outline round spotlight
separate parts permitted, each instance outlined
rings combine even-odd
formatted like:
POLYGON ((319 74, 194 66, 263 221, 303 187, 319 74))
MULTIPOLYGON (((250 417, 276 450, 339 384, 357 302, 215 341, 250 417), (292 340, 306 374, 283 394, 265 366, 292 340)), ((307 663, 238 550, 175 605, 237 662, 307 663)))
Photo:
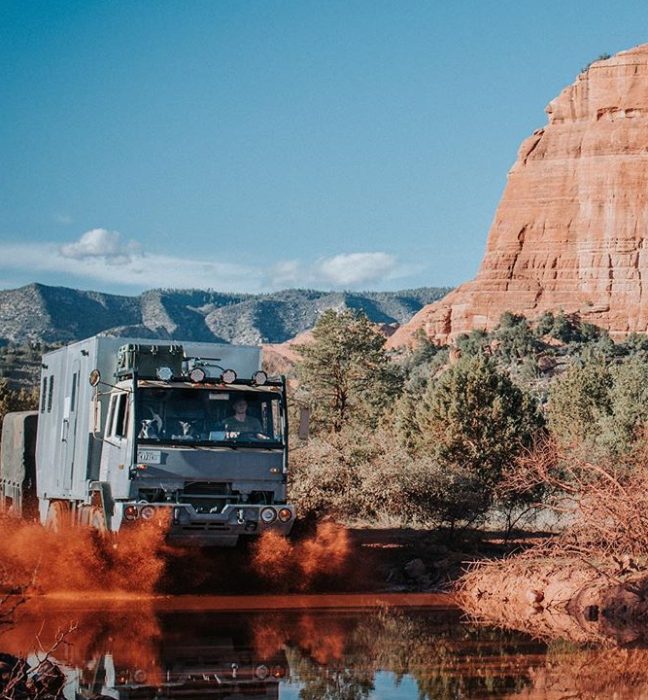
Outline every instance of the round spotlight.
POLYGON ((196 383, 200 383, 204 381, 206 376, 205 370, 199 367, 195 367, 190 373, 189 376, 192 382, 196 383))
POLYGON ((162 366, 156 369, 156 374, 158 379, 162 381, 170 381, 173 377, 173 372, 171 368, 167 366, 162 366))
POLYGON ((147 674, 145 670, 141 669, 137 669, 134 673, 133 677, 135 682, 139 684, 144 684, 147 680, 147 674))
POLYGON ((275 509, 271 508, 263 508, 260 513, 260 517, 263 522, 267 524, 273 523, 277 516, 275 509))
POLYGON ((274 666, 273 665, 272 674, 275 678, 283 678, 286 674, 286 670, 284 666, 278 664, 274 666))
POLYGON ((292 517, 292 513, 290 509, 286 508, 281 508, 283 509, 280 509, 278 514, 279 518, 282 522, 285 522, 289 521, 292 517))
POLYGON ((144 520, 150 520, 155 517, 156 512, 156 508, 150 505, 141 508, 140 513, 140 517, 144 520))
POLYGON ((235 382, 237 378, 237 374, 233 369, 228 369, 223 372, 222 377, 222 381, 227 384, 230 384, 235 382))
POLYGON ((133 521, 137 519, 138 515, 138 511, 136 507, 132 505, 129 505, 124 508, 123 516, 125 520, 129 521, 133 521))
POLYGON ((263 371, 258 371, 253 374, 252 380, 254 384, 260 386, 266 383, 268 378, 266 373, 263 371))

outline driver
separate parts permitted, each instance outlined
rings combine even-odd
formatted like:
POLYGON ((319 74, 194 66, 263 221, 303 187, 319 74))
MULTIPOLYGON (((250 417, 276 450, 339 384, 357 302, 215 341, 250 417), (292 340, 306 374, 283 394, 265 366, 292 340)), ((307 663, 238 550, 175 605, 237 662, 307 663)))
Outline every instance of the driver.
POLYGON ((247 415, 248 403, 244 397, 238 397, 233 402, 234 415, 225 418, 222 424, 225 431, 229 433, 249 433, 253 434, 260 439, 269 439, 262 432, 262 426, 259 420, 255 417, 247 415))

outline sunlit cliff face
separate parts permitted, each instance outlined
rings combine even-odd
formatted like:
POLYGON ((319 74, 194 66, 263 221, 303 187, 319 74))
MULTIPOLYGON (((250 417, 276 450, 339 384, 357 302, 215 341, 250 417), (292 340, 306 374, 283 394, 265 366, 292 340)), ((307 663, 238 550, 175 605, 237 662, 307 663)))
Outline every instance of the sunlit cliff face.
POLYGON ((579 313, 584 320, 608 329, 613 337, 622 337, 633 331, 645 332, 648 327, 648 289, 644 283, 648 275, 648 172, 644 155, 648 146, 648 43, 604 60, 596 61, 548 106, 549 123, 522 143, 489 233, 485 255, 475 279, 460 286, 441 301, 425 307, 388 341, 394 347, 410 343, 420 328, 431 338, 444 342, 477 328, 492 330, 505 310, 534 319, 544 311, 579 313))

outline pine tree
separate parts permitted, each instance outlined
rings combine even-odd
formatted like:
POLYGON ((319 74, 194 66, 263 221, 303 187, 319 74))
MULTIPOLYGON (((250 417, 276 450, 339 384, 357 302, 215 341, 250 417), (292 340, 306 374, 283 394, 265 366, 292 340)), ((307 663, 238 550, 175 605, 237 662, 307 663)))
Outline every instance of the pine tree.
POLYGON ((385 407, 391 404, 402 388, 402 378, 387 356, 384 348, 385 338, 379 334, 364 313, 348 309, 339 311, 328 309, 321 315, 313 331, 314 342, 298 347, 303 361, 296 368, 303 389, 307 392, 312 409, 312 418, 314 425, 337 432, 351 421, 374 426, 385 407))

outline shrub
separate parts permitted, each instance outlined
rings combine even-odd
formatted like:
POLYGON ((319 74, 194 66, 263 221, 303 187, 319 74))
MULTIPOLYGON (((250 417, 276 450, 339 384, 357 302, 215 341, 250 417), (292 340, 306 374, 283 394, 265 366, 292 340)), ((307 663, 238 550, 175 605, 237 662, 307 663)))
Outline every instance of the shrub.
POLYGON ((511 464, 521 449, 531 441, 532 436, 542 423, 535 400, 531 396, 515 385, 506 373, 499 371, 492 360, 482 355, 462 359, 442 374, 439 379, 429 385, 417 415, 417 424, 419 435, 418 448, 419 454, 430 454, 443 464, 465 469, 490 490, 497 484, 506 466, 511 464))
POLYGON ((327 440, 316 438, 307 446, 294 451, 290 497, 297 507, 299 517, 307 520, 329 516, 344 520, 360 520, 367 523, 395 522, 401 525, 421 524, 454 526, 472 522, 488 508, 481 483, 467 471, 454 465, 442 465, 429 456, 412 457, 405 448, 397 444, 387 430, 380 430, 369 439, 353 430, 347 429, 327 440))

